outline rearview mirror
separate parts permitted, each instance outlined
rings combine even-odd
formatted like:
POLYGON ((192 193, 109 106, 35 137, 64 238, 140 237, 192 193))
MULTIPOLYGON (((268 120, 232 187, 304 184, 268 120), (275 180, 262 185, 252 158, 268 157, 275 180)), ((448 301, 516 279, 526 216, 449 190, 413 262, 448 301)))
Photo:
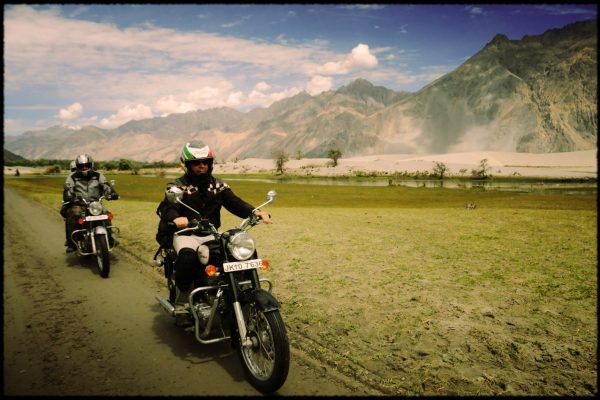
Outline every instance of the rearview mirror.
POLYGON ((274 190, 270 190, 267 194, 267 200, 270 202, 272 202, 277 195, 277 192, 274 190))
POLYGON ((176 203, 180 201, 183 197, 183 190, 180 188, 176 186, 170 186, 166 191, 166 196, 167 200, 171 203, 176 203))

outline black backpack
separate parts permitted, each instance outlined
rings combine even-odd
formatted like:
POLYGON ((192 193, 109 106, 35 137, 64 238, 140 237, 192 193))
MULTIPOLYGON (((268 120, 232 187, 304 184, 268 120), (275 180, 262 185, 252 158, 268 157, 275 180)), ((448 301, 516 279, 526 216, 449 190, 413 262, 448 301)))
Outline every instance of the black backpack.
POLYGON ((159 217, 159 222, 157 231, 156 236, 156 240, 161 247, 168 247, 172 240, 173 230, 167 223, 162 220, 161 216, 162 210, 165 206, 169 204, 165 197, 159 204, 156 210, 156 213, 159 217))

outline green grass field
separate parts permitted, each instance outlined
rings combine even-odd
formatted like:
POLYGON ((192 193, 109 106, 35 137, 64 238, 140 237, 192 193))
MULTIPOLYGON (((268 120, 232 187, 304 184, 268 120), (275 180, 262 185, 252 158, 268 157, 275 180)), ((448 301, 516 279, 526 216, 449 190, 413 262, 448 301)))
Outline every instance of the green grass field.
MULTIPOLYGON (((269 188, 279 192, 274 203, 266 207, 275 223, 256 227, 251 232, 256 239, 260 257, 271 260, 272 269, 262 274, 274 282, 274 293, 281 302, 292 345, 320 360, 324 367, 339 370, 359 384, 387 394, 420 395, 452 394, 463 395, 590 395, 597 392, 597 194, 525 193, 454 189, 276 184, 236 181, 230 183, 234 192, 252 204, 262 203, 269 188), (466 203, 476 203, 477 209, 465 209, 466 203)), ((169 179, 128 175, 106 176, 115 179, 122 200, 105 204, 115 214, 114 225, 121 227, 121 245, 150 265, 157 246, 154 240, 158 218, 154 212, 169 179)), ((23 177, 5 177, 5 186, 14 187, 58 214, 64 177, 23 177)), ((224 210, 222 230, 240 222, 224 210)))

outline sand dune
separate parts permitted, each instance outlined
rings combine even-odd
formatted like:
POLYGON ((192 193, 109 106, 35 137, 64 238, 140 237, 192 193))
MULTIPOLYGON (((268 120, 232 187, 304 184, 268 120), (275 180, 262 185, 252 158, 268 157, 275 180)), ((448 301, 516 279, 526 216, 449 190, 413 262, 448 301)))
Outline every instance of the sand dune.
MULTIPOLYGON (((597 177, 597 150, 545 154, 499 152, 488 151, 445 154, 415 155, 414 154, 376 155, 339 159, 339 165, 335 167, 327 167, 330 160, 325 158, 313 159, 289 160, 285 165, 286 172, 293 173, 331 176, 340 175, 352 175, 355 171, 372 172, 377 171, 390 173, 399 172, 432 171, 437 162, 444 163, 450 174, 461 175, 470 175, 472 169, 478 168, 483 159, 487 159, 487 164, 491 167, 490 174, 498 176, 513 176, 511 175, 550 177, 597 177)), ((216 164, 214 169, 215 173, 267 172, 275 170, 275 162, 271 159, 252 159, 216 164)))

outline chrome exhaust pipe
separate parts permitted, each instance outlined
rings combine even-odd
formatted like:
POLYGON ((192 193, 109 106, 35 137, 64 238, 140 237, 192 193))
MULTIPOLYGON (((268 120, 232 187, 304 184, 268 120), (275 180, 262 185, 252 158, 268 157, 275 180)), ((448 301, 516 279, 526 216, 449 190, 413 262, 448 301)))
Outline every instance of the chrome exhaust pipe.
POLYGON ((156 294, 155 297, 159 304, 164 308, 166 312, 172 316, 175 316, 175 307, 167 300, 158 294, 156 294))

